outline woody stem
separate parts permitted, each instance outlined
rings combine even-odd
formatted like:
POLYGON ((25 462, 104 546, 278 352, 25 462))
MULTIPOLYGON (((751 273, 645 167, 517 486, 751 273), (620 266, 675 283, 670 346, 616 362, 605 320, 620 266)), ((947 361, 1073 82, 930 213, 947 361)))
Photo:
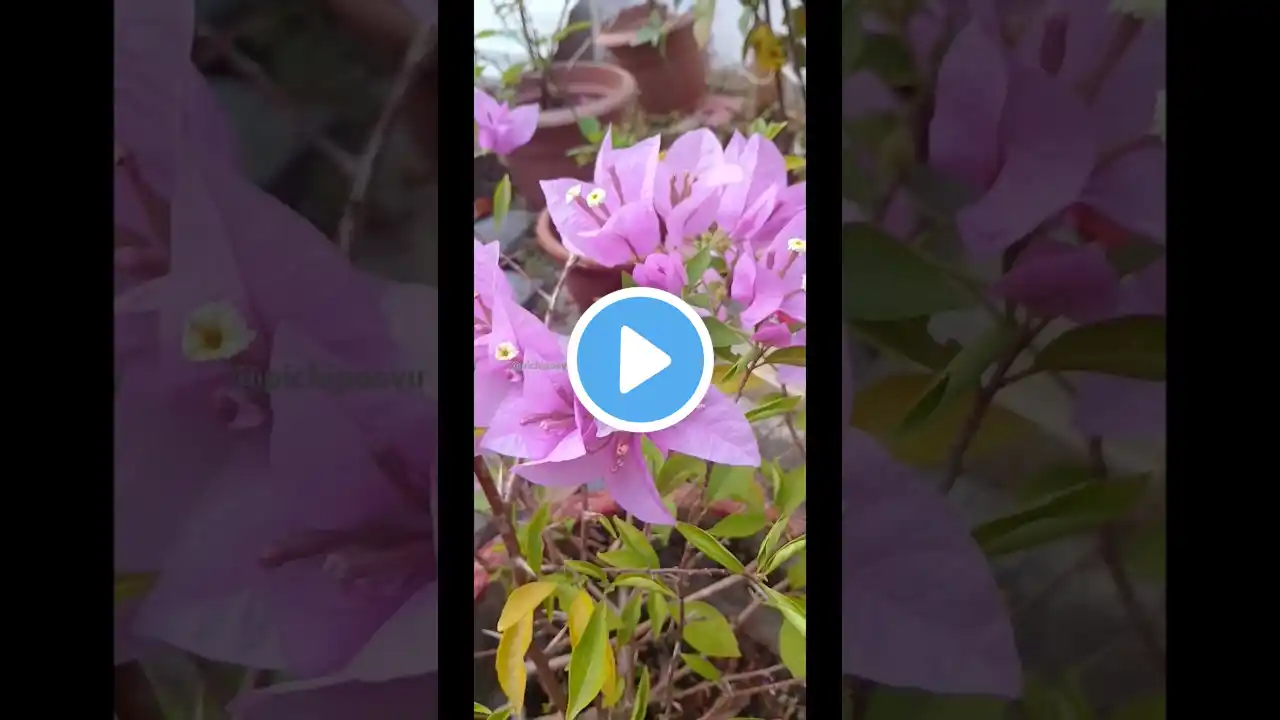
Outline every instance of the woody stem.
MULTIPOLYGON (((478 456, 473 461, 474 473, 498 523, 506 549, 507 562, 512 571, 513 581, 518 585, 523 585, 527 582, 536 579, 527 568, 527 563, 523 562, 519 543, 512 525, 507 506, 498 490, 482 458, 478 456)), ((534 664, 539 683, 551 702, 563 712, 568 706, 565 692, 552 670, 542 649, 536 644, 531 644, 528 652, 530 659, 534 664)))

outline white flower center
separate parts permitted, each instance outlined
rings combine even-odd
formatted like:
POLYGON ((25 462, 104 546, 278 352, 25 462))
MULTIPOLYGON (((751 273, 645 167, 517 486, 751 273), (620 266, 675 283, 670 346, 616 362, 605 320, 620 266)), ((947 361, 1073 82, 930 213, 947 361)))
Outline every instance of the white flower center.
POLYGON ((801 254, 805 253, 807 244, 805 240, 801 238, 792 238, 787 241, 788 250, 792 252, 801 254))
POLYGON ((199 307, 192 311, 186 320, 182 338, 182 349, 185 356, 194 362, 205 362, 229 359, 244 351, 255 340, 256 332, 249 328, 247 322, 234 305, 227 302, 213 302, 199 307))
POLYGON ((606 194, 604 190, 600 188, 593 189, 588 195, 586 199, 588 207, 595 208, 605 201, 606 197, 606 194))
POLYGON ((507 361, 514 360, 519 354, 518 348, 513 343, 504 341, 498 344, 495 349, 495 358, 499 361, 507 361))
POLYGON ((565 199, 566 203, 571 203, 576 199, 581 196, 582 190, 582 184, 577 184, 566 190, 565 199))

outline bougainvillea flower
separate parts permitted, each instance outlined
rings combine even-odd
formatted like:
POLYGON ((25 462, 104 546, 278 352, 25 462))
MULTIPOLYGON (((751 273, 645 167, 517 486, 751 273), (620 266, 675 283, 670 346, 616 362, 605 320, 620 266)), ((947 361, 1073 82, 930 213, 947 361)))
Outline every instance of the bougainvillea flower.
MULTIPOLYGON (((674 524, 674 520, 658 495, 641 449, 641 434, 617 431, 599 424, 573 397, 567 373, 551 371, 529 376, 523 396, 510 399, 496 414, 503 424, 489 430, 482 441, 483 448, 529 460, 512 468, 516 474, 532 482, 552 488, 574 487, 603 479, 604 487, 620 506, 643 521, 658 524, 674 524)), ((675 451, 727 465, 758 466, 760 459, 757 441, 741 410, 729 399, 712 387, 698 408, 688 417, 668 429, 646 435, 663 452, 675 451)))
MULTIPOLYGON (((168 557, 161 578, 137 617, 139 631, 206 657, 262 668, 286 669, 300 676, 335 672, 351 661, 377 632, 405 606, 433 582, 435 562, 430 475, 408 465, 394 447, 371 446, 363 429, 336 397, 325 389, 294 388, 273 395, 270 447, 245 447, 203 500, 168 557)), ((284 327, 277 331, 272 369, 278 373, 316 361, 308 343, 284 327)))
POLYGON ((1011 270, 993 284, 991 290, 997 296, 1015 301, 1035 316, 1045 318, 1063 316, 1080 323, 1088 323, 1103 319, 1115 311, 1118 300, 1119 278, 1103 247, 1096 244, 1081 246, 1048 240, 1037 240, 1028 244, 1011 270))
MULTIPOLYGON (((969 532, 967 524, 942 495, 924 484, 861 430, 847 429, 842 450, 843 504, 842 670, 876 682, 942 693, 987 694, 1015 697, 1021 692, 1021 666, 1010 620, 986 559, 969 532)), ((843 417, 851 417, 854 390, 847 337, 843 367, 843 417)))
POLYGON ((534 104, 521 105, 511 109, 506 103, 498 101, 476 87, 474 91, 474 119, 478 127, 477 143, 482 150, 500 155, 507 155, 530 141, 537 129, 539 114, 538 106, 534 104))
POLYGON ((787 187, 787 180, 785 159, 774 143, 763 135, 755 134, 748 139, 736 131, 724 149, 725 162, 740 166, 743 174, 742 179, 725 187, 720 200, 716 221, 719 228, 736 241, 752 243, 773 214, 780 193, 787 187))
POLYGON ((477 306, 473 409, 475 427, 487 427, 497 409, 508 396, 519 393, 525 374, 524 368, 529 353, 546 358, 561 355, 560 338, 546 327, 543 322, 515 302, 509 292, 494 292, 491 296, 492 306, 482 305, 480 298, 476 298, 477 306))
POLYGON ((740 316, 743 327, 752 330, 760 323, 776 313, 781 313, 790 320, 804 322, 806 317, 807 273, 806 211, 801 210, 780 231, 760 256, 756 258, 748 251, 734 254, 731 259, 732 268, 731 297, 745 307, 740 316))
POLYGON ((957 222, 966 245, 975 252, 989 255, 1003 250, 1080 201, 1134 231, 1163 238, 1164 193, 1163 144, 1152 134, 1158 91, 1163 88, 1163 24, 1138 25, 1136 21, 1108 11, 1103 0, 1090 0, 1066 15, 1052 8, 1025 34, 1016 48, 1005 49, 990 21, 974 20, 960 33, 948 51, 939 72, 935 113, 930 126, 930 163, 982 190, 986 195, 959 213, 957 222))
POLYGON ((496 305, 498 298, 511 298, 512 294, 508 280, 499 265, 500 248, 498 242, 484 243, 477 239, 473 239, 473 321, 474 333, 473 338, 476 342, 477 362, 482 355, 488 355, 487 335, 492 331, 492 308, 496 305))
POLYGON ((721 196, 727 185, 741 182, 745 175, 739 164, 727 162, 720 141, 710 129, 702 128, 684 134, 677 138, 667 150, 658 166, 654 194, 655 207, 665 223, 667 235, 665 240, 669 248, 675 249, 683 246, 686 241, 707 231, 716 220, 721 196))
POLYGON ((688 281, 687 274, 682 258, 677 255, 658 252, 648 256, 643 263, 636 265, 632 272, 633 279, 637 285, 663 290, 680 298, 688 281))

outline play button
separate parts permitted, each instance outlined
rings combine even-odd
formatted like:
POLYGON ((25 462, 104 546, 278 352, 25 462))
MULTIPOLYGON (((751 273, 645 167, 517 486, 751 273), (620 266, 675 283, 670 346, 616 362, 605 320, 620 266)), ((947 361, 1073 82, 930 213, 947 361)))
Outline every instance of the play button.
POLYGON ((625 395, 671 365, 671 357, 627 326, 623 326, 621 330, 620 347, 619 392, 625 395))
POLYGON ((710 336, 703 321, 689 305, 669 293, 646 287, 632 287, 609 294, 592 305, 576 323, 569 340, 567 365, 572 386, 579 401, 597 420, 614 429, 632 432, 654 432, 671 426, 688 416, 702 401, 710 384, 714 361, 710 336))

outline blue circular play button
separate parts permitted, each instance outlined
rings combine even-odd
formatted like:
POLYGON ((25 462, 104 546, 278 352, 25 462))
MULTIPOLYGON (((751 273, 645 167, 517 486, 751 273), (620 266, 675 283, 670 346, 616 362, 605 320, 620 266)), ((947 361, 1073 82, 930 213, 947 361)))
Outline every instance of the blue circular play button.
POLYGON ((576 324, 569 339, 567 365, 572 387, 581 404, 599 421, 615 429, 630 432, 655 432, 671 426, 688 416, 702 401, 711 383, 714 361, 712 344, 706 325, 692 308, 674 295, 648 287, 633 287, 611 293, 590 306, 576 324))

